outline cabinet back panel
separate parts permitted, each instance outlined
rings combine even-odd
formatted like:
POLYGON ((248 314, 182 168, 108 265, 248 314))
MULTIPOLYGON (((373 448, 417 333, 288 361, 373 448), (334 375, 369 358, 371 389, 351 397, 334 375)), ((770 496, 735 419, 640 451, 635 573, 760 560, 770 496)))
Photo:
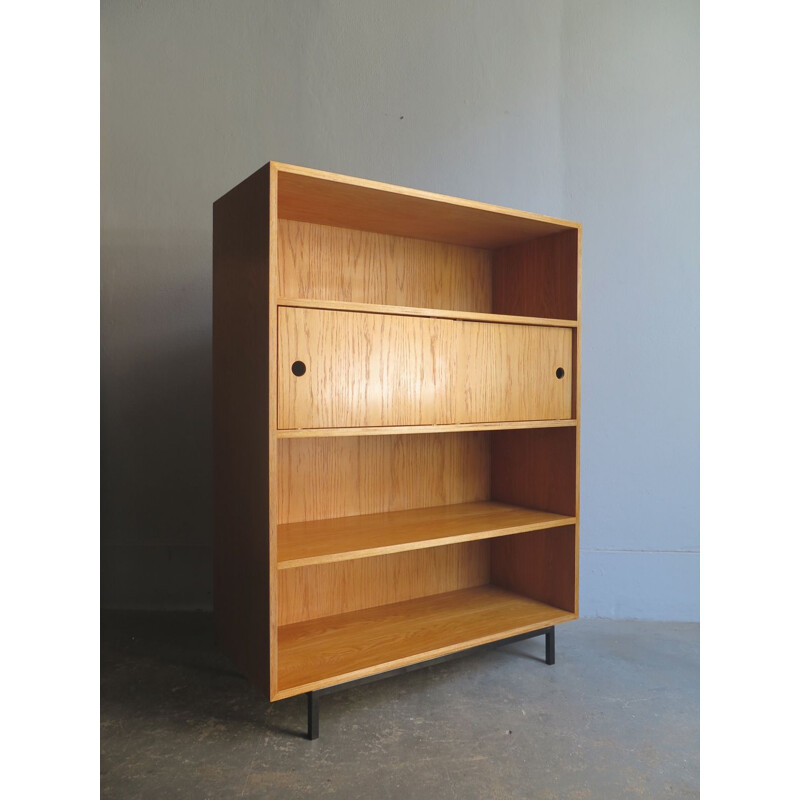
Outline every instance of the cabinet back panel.
POLYGON ((489 250, 330 226, 280 219, 278 223, 278 253, 277 272, 279 297, 342 301, 481 312, 491 312, 491 254, 489 250))
POLYGON ((278 626, 297 622, 486 584, 490 578, 490 542, 484 540, 362 559, 283 570, 278 573, 278 626))
POLYGON ((422 434, 380 436, 283 439, 278 441, 278 524, 487 500, 490 492, 490 434, 482 432, 468 433, 422 434))

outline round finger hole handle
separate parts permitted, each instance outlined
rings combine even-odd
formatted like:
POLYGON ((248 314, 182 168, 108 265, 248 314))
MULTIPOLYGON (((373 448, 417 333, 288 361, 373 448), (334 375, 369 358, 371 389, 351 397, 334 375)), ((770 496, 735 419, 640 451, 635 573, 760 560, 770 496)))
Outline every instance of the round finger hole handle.
POLYGON ((562 379, 565 375, 565 371, 562 367, 558 367, 555 374, 558 379, 562 379))
POLYGON ((306 370, 306 366, 304 362, 298 360, 292 363, 291 370, 295 376, 299 377, 305 374, 306 370))

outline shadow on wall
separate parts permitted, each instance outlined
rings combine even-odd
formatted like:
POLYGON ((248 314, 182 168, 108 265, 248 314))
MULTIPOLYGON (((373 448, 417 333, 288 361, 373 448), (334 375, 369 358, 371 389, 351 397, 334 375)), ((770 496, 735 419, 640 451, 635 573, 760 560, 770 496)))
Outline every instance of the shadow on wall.
POLYGON ((212 374, 211 277, 210 242, 187 250, 185 243, 174 248, 151 246, 103 247, 104 270, 101 375, 101 605, 105 607, 140 608, 210 608, 212 600, 211 400, 212 374))

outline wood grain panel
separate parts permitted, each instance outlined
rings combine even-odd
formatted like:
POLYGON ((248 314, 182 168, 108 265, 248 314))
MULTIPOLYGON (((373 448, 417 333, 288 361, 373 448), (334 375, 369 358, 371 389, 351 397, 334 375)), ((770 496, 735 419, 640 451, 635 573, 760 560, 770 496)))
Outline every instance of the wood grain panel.
POLYGON ((277 330, 277 299, 279 295, 277 288, 278 241, 277 230, 277 166, 269 164, 269 275, 268 318, 269 331, 268 344, 268 470, 269 568, 268 590, 269 594, 269 675, 270 699, 274 699, 277 688, 278 662, 277 635, 277 490, 278 482, 277 459, 277 350, 278 343, 277 330))
POLYGON ((313 620, 279 628, 280 668, 277 697, 282 698, 366 676, 574 619, 574 615, 548 605, 487 585, 332 617, 313 620))
POLYGON ((278 196, 280 218, 333 226, 484 248, 495 248, 573 228, 576 223, 493 205, 285 164, 275 163, 279 173, 278 196))
MULTIPOLYGON (((420 426, 378 426, 368 428, 352 427, 304 429, 286 429, 277 431, 277 438, 304 438, 358 436, 383 436, 393 434, 420 434, 420 426)), ((473 431, 486 431, 533 428, 564 427, 574 427, 578 424, 575 419, 564 419, 560 420, 527 420, 519 422, 471 423, 456 423, 444 425, 433 425, 425 426, 424 431, 428 433, 455 433, 473 431)))
POLYGON ((266 311, 268 300, 268 174, 265 167, 213 204, 213 366, 214 602, 215 624, 219 643, 235 665, 257 686, 268 694, 268 646, 269 636, 268 581, 268 352, 269 336, 266 311))
POLYGON ((565 419, 571 416, 572 392, 572 332, 568 329, 458 321, 456 325, 458 348, 456 382, 451 391, 457 403, 455 421, 466 423, 547 419, 565 419), (557 377, 557 368, 565 370, 562 379, 557 377))
POLYGON ((570 418, 572 391, 571 385, 572 335, 569 329, 297 308, 279 308, 278 418, 281 429, 469 423, 570 418), (292 375, 292 363, 302 361, 307 371, 301 376, 292 375), (557 378, 558 367, 566 371, 562 379, 557 378))
POLYGON ((339 228, 287 220, 278 220, 278 283, 280 296, 288 298, 311 298, 321 300, 459 310, 471 312, 491 312, 491 253, 487 250, 397 236, 390 236, 348 228, 339 228))
POLYGON ((497 323, 512 323, 528 325, 538 325, 571 328, 577 327, 577 321, 540 317, 530 317, 426 307, 417 307, 364 303, 335 300, 303 299, 283 297, 278 300, 278 306, 309 308, 318 308, 332 310, 352 311, 425 317, 435 317, 497 323))
POLYGON ((455 433, 444 436, 435 434, 278 440, 279 499, 278 520, 279 524, 488 500, 490 489, 490 441, 488 433, 455 433))
POLYGON ((578 244, 579 230, 571 230, 498 250, 493 255, 492 283, 493 305, 492 311, 499 314, 578 319, 578 244))
POLYGON ((278 568, 283 569, 360 558, 507 535, 527 531, 574 523, 574 518, 542 511, 488 502, 477 502, 433 507, 294 523, 278 526, 278 568))
POLYGON ((491 573, 492 583, 506 589, 574 613, 577 608, 576 553, 576 531, 573 525, 556 529, 537 531, 505 537, 491 541, 491 573))
POLYGON ((456 322, 449 320, 292 308, 279 308, 278 419, 280 428, 298 428, 430 424, 452 421, 456 415, 453 382, 457 361, 456 322), (308 370, 300 378, 292 374, 291 365, 297 360, 304 362, 308 370))
POLYGON ((404 552, 382 556, 278 571, 278 617, 280 625, 326 616, 339 614, 488 583, 490 575, 489 541, 476 541, 442 547, 404 552))
POLYGON ((549 511, 570 516, 576 516, 576 428, 546 428, 548 429, 500 431, 492 432, 492 461, 491 496, 494 501, 549 511))

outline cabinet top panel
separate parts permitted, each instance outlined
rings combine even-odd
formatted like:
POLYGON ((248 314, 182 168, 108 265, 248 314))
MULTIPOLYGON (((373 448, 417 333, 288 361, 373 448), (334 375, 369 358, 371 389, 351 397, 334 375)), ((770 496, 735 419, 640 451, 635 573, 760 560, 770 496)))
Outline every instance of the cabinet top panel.
POLYGON ((581 227, 577 223, 473 201, 275 162, 269 162, 271 179, 277 181, 277 214, 278 218, 483 248, 498 248, 581 227))

